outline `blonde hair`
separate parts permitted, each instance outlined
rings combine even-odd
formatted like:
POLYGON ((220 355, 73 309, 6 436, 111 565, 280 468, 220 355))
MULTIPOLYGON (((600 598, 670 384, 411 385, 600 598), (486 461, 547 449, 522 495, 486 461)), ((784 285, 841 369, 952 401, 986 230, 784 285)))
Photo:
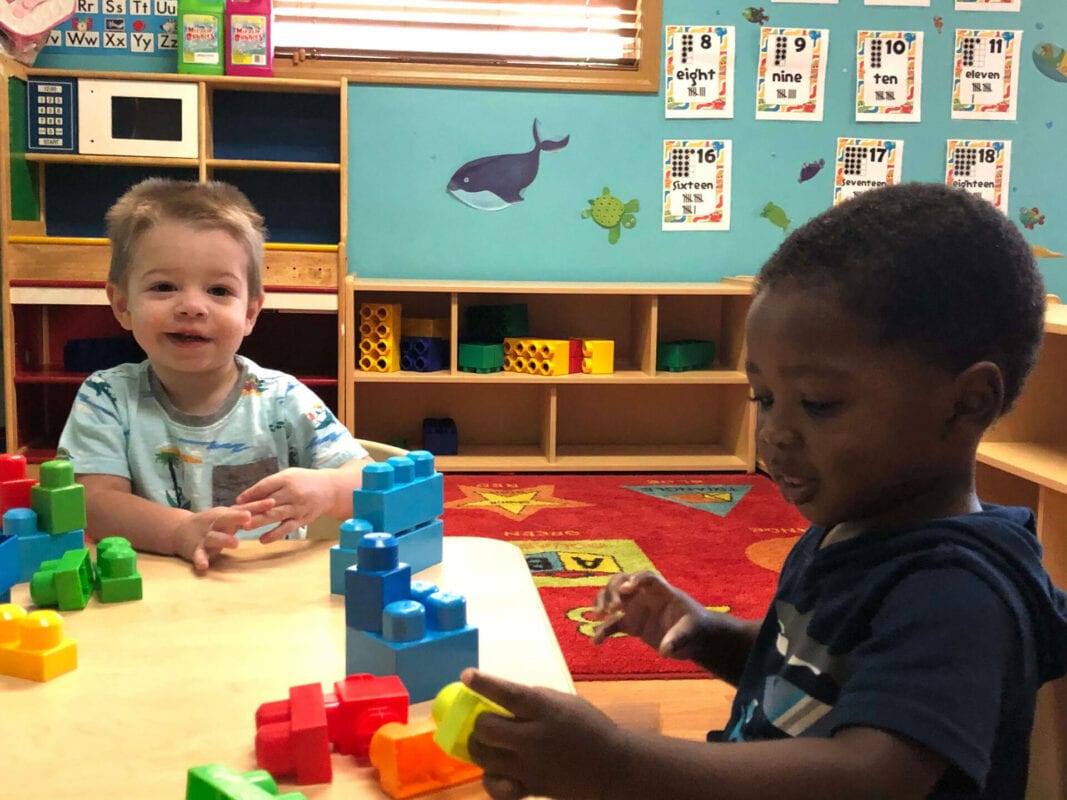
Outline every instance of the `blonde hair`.
POLYGON ((263 217, 240 190, 229 184, 215 180, 203 183, 162 178, 148 178, 133 186, 114 203, 106 214, 107 234, 111 244, 111 257, 108 281, 125 289, 132 264, 134 250, 142 235, 165 220, 176 221, 201 230, 221 230, 229 234, 244 247, 248 255, 247 279, 250 299, 263 295, 262 277, 264 244, 267 235, 263 217))

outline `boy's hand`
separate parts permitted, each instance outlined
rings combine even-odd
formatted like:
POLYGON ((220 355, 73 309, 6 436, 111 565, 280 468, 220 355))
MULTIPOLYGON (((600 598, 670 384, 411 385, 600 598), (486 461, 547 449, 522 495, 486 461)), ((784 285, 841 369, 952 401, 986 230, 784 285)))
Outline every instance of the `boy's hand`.
POLYGON ((316 470, 301 468, 288 468, 263 479, 243 491, 236 499, 237 504, 249 504, 267 500, 272 500, 272 506, 262 513, 255 514, 247 528, 251 529, 276 522, 277 526, 260 537, 260 542, 267 543, 276 541, 330 511, 334 502, 334 488, 328 470, 316 470))
POLYGON ((224 549, 238 548, 239 542, 235 535, 239 530, 248 529, 253 518, 267 512, 274 503, 270 499, 259 502, 230 507, 221 506, 190 514, 178 525, 174 535, 174 553, 191 562, 198 571, 207 570, 211 562, 224 549))
POLYGON ((493 800, 516 800, 531 794, 569 800, 601 800, 610 791, 607 772, 615 761, 625 757, 625 734, 608 717, 581 698, 549 689, 526 687, 468 668, 461 676, 464 685, 515 713, 514 719, 491 713, 483 713, 478 717, 468 743, 472 759, 485 770, 484 787, 493 800))
POLYGON ((648 571, 641 571, 636 573, 615 575, 596 597, 594 612, 602 621, 594 633, 593 642, 598 645, 616 632, 638 637, 665 657, 694 660, 702 650, 703 639, 711 625, 711 614, 693 598, 669 584, 658 574, 648 571))

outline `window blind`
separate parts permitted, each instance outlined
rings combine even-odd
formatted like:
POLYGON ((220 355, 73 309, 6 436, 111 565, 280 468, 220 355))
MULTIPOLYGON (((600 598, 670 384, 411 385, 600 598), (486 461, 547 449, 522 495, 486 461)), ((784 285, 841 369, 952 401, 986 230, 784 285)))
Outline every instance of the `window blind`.
POLYGON ((272 31, 276 57, 463 65, 532 65, 556 67, 586 66, 637 69, 641 56, 641 0, 393 0, 274 0, 274 26, 272 31))

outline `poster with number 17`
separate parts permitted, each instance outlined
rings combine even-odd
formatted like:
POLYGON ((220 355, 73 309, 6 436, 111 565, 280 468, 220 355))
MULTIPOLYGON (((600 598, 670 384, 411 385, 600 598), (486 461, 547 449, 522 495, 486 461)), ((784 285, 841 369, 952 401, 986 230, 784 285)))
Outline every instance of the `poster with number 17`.
POLYGON ((903 140, 841 137, 837 142, 833 204, 836 205, 867 190, 900 183, 903 157, 903 140))
POLYGON ((822 122, 825 103, 825 76, 829 42, 829 29, 787 28, 773 28, 763 27, 761 31, 758 63, 756 120, 771 119, 822 122))
POLYGON ((664 140, 662 161, 663 169, 663 231, 714 230, 730 230, 730 218, 732 142, 728 140, 664 140))

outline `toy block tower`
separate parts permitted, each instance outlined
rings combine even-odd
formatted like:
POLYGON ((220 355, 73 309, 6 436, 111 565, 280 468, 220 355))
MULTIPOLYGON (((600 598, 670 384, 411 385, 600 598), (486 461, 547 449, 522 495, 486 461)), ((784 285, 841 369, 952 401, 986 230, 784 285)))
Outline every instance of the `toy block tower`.
POLYGON ((360 541, 364 534, 372 532, 373 528, 367 520, 349 518, 339 525, 339 543, 330 548, 330 590, 332 594, 345 595, 345 572, 348 568, 357 564, 358 558, 360 541))
POLYGON ((359 367, 362 371, 385 372, 400 371, 401 308, 400 304, 377 304, 365 303, 360 306, 359 320, 360 324, 360 352, 358 362, 359 367))
POLYGON ((393 534, 399 542, 399 560, 410 565, 412 572, 417 572, 441 561, 443 545, 443 476, 435 470, 434 455, 428 451, 416 450, 405 456, 392 457, 386 461, 369 464, 364 467, 362 488, 353 491, 353 518, 367 520, 373 531, 393 534))
POLYGON ((44 561, 60 559, 66 551, 84 548, 84 535, 81 529, 55 535, 39 531, 37 513, 30 508, 12 508, 3 515, 3 526, 5 534, 15 536, 18 550, 18 582, 28 582, 44 561))
POLYGON ((73 464, 70 460, 51 460, 40 465, 40 482, 31 488, 31 506, 37 514, 41 531, 56 535, 75 530, 83 530, 86 526, 85 494, 83 485, 75 483, 73 464))
POLYGON ((401 589, 398 568, 407 566, 397 563, 393 535, 372 533, 364 536, 368 551, 374 554, 376 573, 359 576, 364 567, 362 545, 360 563, 346 571, 346 672, 350 674, 397 675, 403 683, 413 703, 430 699, 444 685, 455 680, 464 667, 478 665, 478 632, 466 623, 466 602, 463 596, 438 591, 432 583, 408 580, 401 599, 394 596, 401 589))
POLYGON ((18 454, 0 454, 0 516, 13 508, 29 508, 31 504, 31 488, 38 483, 36 479, 26 477, 26 461, 25 456, 18 454))
POLYGON ((62 618, 53 609, 39 610, 28 613, 19 605, 4 604, 0 606, 0 673, 29 680, 44 682, 77 668, 77 647, 74 641, 64 635, 62 618))

